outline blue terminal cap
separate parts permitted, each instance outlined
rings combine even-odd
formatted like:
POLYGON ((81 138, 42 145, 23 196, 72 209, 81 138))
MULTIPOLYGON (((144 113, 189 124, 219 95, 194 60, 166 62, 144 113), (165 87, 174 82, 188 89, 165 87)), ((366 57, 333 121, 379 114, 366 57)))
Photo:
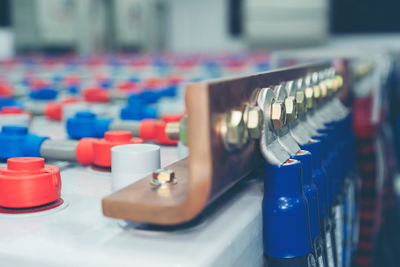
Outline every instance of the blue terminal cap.
POLYGON ((149 119, 153 119, 157 118, 157 109, 152 107, 137 107, 127 106, 123 108, 122 108, 120 112, 120 118, 123 120, 136 120, 149 119))
POLYGON ((39 90, 35 90, 30 92, 29 94, 30 98, 40 100, 53 100, 57 97, 58 93, 58 91, 53 89, 41 89, 39 90))
POLYGON ((310 223, 310 228, 311 238, 313 239, 320 236, 319 216, 318 197, 318 193, 317 188, 313 181, 312 176, 312 160, 311 153, 304 150, 299 150, 293 158, 301 162, 301 167, 303 187, 303 191, 308 203, 310 223))
POLYGON ((74 117, 68 118, 66 124, 66 129, 69 136, 74 139, 78 139, 86 137, 103 137, 105 132, 108 131, 110 123, 111 123, 111 119, 107 119, 97 118, 95 114, 89 111, 81 111, 76 113, 74 117))
POLYGON ((169 86, 164 89, 160 90, 160 93, 162 97, 175 97, 177 92, 177 87, 175 86, 169 86))
POLYGON ((107 79, 103 79, 99 82, 99 86, 102 88, 109 88, 111 87, 113 83, 111 79, 105 78, 107 79))
POLYGON ((327 141, 328 147, 328 160, 330 165, 329 170, 327 170, 328 175, 332 181, 332 203, 335 197, 341 190, 342 181, 344 180, 344 174, 342 161, 339 159, 338 149, 340 146, 339 129, 339 122, 336 121, 326 124, 326 129, 322 129, 320 133, 327 133, 328 135, 327 141))
POLYGON ((14 99, 10 97, 0 97, 0 109, 4 107, 5 106, 21 106, 21 104, 17 101, 14 99))
POLYGON ((312 156, 312 179, 317 189, 318 193, 318 199, 319 215, 321 219, 328 215, 328 211, 329 209, 328 205, 329 201, 328 189, 329 183, 328 178, 326 174, 322 169, 322 157, 321 159, 322 151, 322 146, 320 141, 316 140, 313 140, 301 146, 302 149, 310 152, 312 156))
POLYGON ((307 202, 302 189, 300 162, 296 160, 290 159, 280 166, 271 165, 267 163, 264 164, 264 188, 263 211, 263 227, 264 253, 270 257, 281 258, 291 258, 305 255, 311 252, 311 246, 310 223, 309 223, 307 202))
POLYGON ((43 137, 27 133, 29 128, 21 126, 3 126, 0 135, 0 159, 7 159, 12 157, 35 156, 40 156, 40 146, 44 140, 48 139, 48 137, 43 137))
POLYGON ((67 87, 68 93, 73 94, 78 94, 80 89, 79 85, 71 85, 67 87))

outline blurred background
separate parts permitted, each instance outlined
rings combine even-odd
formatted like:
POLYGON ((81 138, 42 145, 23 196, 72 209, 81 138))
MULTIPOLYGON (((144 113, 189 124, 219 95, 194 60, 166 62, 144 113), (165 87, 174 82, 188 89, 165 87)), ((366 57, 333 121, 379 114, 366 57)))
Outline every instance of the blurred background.
POLYGON ((227 50, 232 51, 249 48, 288 48, 322 44, 327 42, 334 36, 351 33, 392 33, 400 30, 400 22, 396 13, 400 6, 400 2, 392 0, 284 0, 276 1, 252 0, 78 0, 0 0, 0 57, 8 57, 16 54, 34 52, 56 53, 75 52, 82 54, 101 52, 140 51, 216 51, 227 50))

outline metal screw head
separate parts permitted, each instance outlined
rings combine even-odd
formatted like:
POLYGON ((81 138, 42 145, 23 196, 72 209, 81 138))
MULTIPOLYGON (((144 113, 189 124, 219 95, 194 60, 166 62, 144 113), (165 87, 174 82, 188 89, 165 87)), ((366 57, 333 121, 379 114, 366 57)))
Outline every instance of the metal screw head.
POLYGON ((319 86, 320 86, 321 99, 325 99, 327 97, 328 93, 328 83, 327 81, 329 80, 325 80, 321 82, 319 86))
POLYGON ((258 139, 261 137, 262 131, 264 124, 264 116, 263 112, 260 107, 256 106, 246 106, 243 116, 246 125, 250 138, 254 139, 258 139))
POLYGON ((175 175, 174 171, 165 168, 161 168, 154 171, 152 175, 153 177, 152 183, 156 184, 173 183, 175 180, 175 175))
POLYGON ((343 77, 340 75, 336 75, 336 77, 335 78, 338 84, 338 88, 341 88, 343 85, 343 77))
POLYGON ((284 103, 280 102, 274 102, 271 106, 271 120, 273 129, 278 130, 282 128, 286 123, 286 115, 284 103))
POLYGON ((305 90, 305 103, 306 101, 305 105, 307 110, 313 108, 313 95, 314 91, 312 87, 307 87, 305 90))
POLYGON ((305 110, 305 95, 304 91, 297 91, 296 94, 296 104, 297 112, 298 114, 302 114, 305 110))
POLYGON ((221 131, 225 146, 229 150, 242 148, 248 141, 248 133, 247 128, 243 119, 243 114, 241 110, 231 110, 225 114, 225 118, 222 124, 221 131))
POLYGON ((321 90, 319 85, 314 85, 313 88, 313 99, 315 103, 319 103, 321 96, 321 90))
POLYGON ((166 134, 170 140, 179 140, 180 134, 180 123, 178 122, 169 122, 171 123, 167 123, 165 129, 166 134))
POLYGON ((297 112, 296 99, 294 96, 290 96, 286 98, 284 104, 285 104, 286 118, 288 123, 295 121, 297 118, 297 112))

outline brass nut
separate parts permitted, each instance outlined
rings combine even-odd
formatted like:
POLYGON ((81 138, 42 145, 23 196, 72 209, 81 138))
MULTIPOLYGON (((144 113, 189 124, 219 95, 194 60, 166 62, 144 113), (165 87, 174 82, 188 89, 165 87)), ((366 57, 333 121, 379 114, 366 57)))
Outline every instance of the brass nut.
POLYGON ((178 122, 171 122, 166 124, 165 130, 167 137, 171 140, 179 140, 180 138, 180 123, 178 122))
POLYGON ((321 99, 325 99, 327 97, 328 93, 328 85, 327 81, 329 80, 323 80, 325 81, 321 82, 319 86, 320 86, 320 89, 321 99))
POLYGON ((288 123, 295 121, 297 118, 297 114, 296 99, 294 96, 290 96, 286 98, 284 103, 285 103, 286 118, 288 123))
POLYGON ((343 77, 340 75, 336 75, 335 79, 336 79, 338 86, 338 88, 341 88, 343 85, 343 77))
POLYGON ((247 106, 245 109, 243 116, 250 138, 255 139, 259 139, 261 136, 264 124, 264 116, 263 112, 260 107, 256 106, 247 106))
POLYGON ((273 129, 278 130, 282 128, 286 123, 285 105, 281 102, 274 102, 271 106, 271 120, 273 128, 273 129))
POLYGON ((312 87, 307 87, 305 90, 305 103, 306 101, 305 105, 307 110, 312 109, 313 107, 313 95, 314 91, 312 87))
POLYGON ((174 171, 169 169, 163 168, 159 169, 158 169, 153 172, 152 177, 153 178, 151 182, 153 184, 159 184, 172 183, 176 183, 176 180, 174 171))
POLYGON ((301 113, 305 112, 305 96, 304 91, 297 91, 296 94, 296 103, 297 113, 299 114, 303 114, 301 113))
POLYGON ((225 119, 223 123, 222 132, 225 145, 229 149, 239 149, 243 147, 248 141, 248 132, 243 118, 243 114, 241 110, 231 110, 225 114, 225 119))
POLYGON ((319 103, 321 96, 321 90, 319 85, 315 85, 314 87, 313 85, 313 98, 315 103, 319 103))

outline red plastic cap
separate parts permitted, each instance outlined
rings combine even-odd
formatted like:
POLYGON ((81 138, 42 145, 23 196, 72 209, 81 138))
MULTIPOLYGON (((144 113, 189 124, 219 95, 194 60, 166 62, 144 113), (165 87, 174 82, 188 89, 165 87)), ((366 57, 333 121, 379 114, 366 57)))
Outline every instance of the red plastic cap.
POLYGON ((7 161, 7 165, 9 170, 18 171, 35 171, 43 169, 45 166, 45 162, 44 158, 28 157, 22 157, 18 158, 11 158, 7 161))
POLYGON ((1 108, 1 112, 0 113, 3 114, 19 114, 23 113, 23 111, 21 107, 15 106, 5 106, 1 108))
POLYGON ((167 123, 172 122, 179 122, 181 119, 183 115, 184 114, 167 114, 162 117, 162 120, 167 123))
POLYGON ((59 199, 61 195, 61 181, 59 168, 49 165, 45 165, 43 158, 31 157, 21 157, 17 158, 10 158, 7 162, 7 167, 0 167, 0 206, 10 208, 29 208, 44 205, 55 201, 59 199))
POLYGON ((82 138, 78 143, 76 150, 76 157, 78 162, 83 165, 88 165, 92 163, 93 161, 93 143, 98 139, 94 138, 82 138))
POLYGON ((44 114, 46 118, 52 120, 61 121, 62 119, 62 104, 60 103, 54 102, 50 102, 48 103, 47 103, 44 110, 44 114))
MULTIPOLYGON (((146 119, 141 122, 139 129, 139 136, 144 140, 149 141, 153 141, 159 144, 166 145, 177 145, 178 141, 174 140, 170 140, 165 132, 165 128, 167 122, 163 120, 146 119)), ((169 122, 180 121, 176 115, 167 115, 166 120, 169 122)))
POLYGON ((94 88, 90 89, 88 89, 83 92, 83 96, 86 101, 89 102, 96 102, 105 103, 110 101, 110 96, 108 91, 106 90, 94 88))
POLYGON ((66 104, 75 103, 79 101, 75 98, 67 98, 59 102, 50 102, 46 104, 44 111, 44 115, 45 115, 47 119, 59 121, 63 120, 62 119, 63 112, 63 108, 66 104))
POLYGON ((96 139, 93 143, 93 164, 103 167, 111 167, 111 148, 118 145, 131 144, 138 144, 143 143, 143 139, 139 138, 132 138, 132 133, 128 131, 109 131, 105 133, 105 139, 96 139))
POLYGON ((128 131, 107 131, 104 136, 106 141, 115 142, 123 142, 128 141, 132 139, 132 133, 128 131))
POLYGON ((156 125, 156 140, 155 140, 158 144, 165 145, 177 145, 179 141, 175 140, 170 140, 167 135, 165 131, 166 126, 166 122, 164 121, 162 121, 162 123, 156 125))
POLYGON ((157 129, 156 125, 158 124, 162 124, 163 122, 159 120, 153 119, 143 119, 140 124, 139 131, 139 136, 144 140, 155 140, 157 135, 157 129))
POLYGON ((13 94, 13 88, 11 87, 12 86, 4 83, 1 83, 0 86, 0 96, 12 96, 13 94))

